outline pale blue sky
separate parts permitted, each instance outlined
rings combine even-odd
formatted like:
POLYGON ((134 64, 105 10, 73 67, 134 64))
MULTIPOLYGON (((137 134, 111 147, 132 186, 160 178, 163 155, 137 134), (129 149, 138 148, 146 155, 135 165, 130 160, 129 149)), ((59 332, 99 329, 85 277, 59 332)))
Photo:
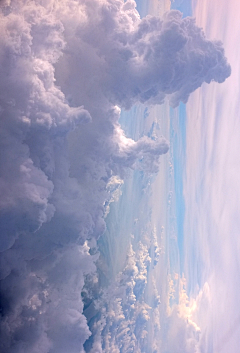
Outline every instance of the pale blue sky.
POLYGON ((240 268, 239 254, 240 246, 239 236, 240 232, 239 212, 240 188, 239 176, 240 168, 239 150, 240 146, 239 139, 240 128, 239 117, 239 85, 240 59, 238 41, 240 31, 239 20, 240 10, 239 3, 235 1, 222 1, 220 7, 218 1, 194 1, 193 12, 198 25, 202 26, 207 36, 213 39, 217 38, 223 41, 226 54, 232 68, 232 75, 221 85, 205 85, 192 95, 187 105, 187 141, 186 174, 184 182, 184 194, 186 205, 186 215, 184 228, 186 236, 185 241, 185 251, 187 255, 185 259, 185 265, 187 280, 191 287, 192 295, 196 295, 197 290, 196 285, 202 286, 206 281, 209 286, 209 302, 211 306, 211 310, 202 309, 197 316, 203 328, 209 335, 209 343, 212 339, 213 348, 209 352, 219 352, 223 353, 238 352, 240 343, 240 319, 239 298, 240 282, 239 278, 240 268))

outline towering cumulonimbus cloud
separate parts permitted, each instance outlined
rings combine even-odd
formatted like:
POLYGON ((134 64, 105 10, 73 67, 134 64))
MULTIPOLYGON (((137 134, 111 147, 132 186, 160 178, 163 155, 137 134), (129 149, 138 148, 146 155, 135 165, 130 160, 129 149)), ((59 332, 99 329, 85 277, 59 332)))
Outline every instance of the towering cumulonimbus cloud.
POLYGON ((231 73, 225 58, 221 43, 208 41, 192 19, 182 19, 179 12, 171 11, 162 18, 150 17, 141 20, 136 10, 134 1, 111 0, 7 0, 0 2, 0 125, 1 143, 0 190, 0 251, 1 257, 0 276, 1 330, 0 351, 7 353, 66 353, 84 352, 83 345, 90 333, 83 311, 81 292, 86 274, 94 273, 97 256, 96 240, 105 230, 104 213, 111 197, 108 186, 115 176, 125 177, 128 168, 138 168, 153 172, 158 170, 159 156, 168 151, 168 142, 163 138, 156 141, 145 137, 135 142, 125 136, 118 123, 121 108, 129 108, 136 102, 162 103, 168 95, 172 106, 187 100, 190 93, 204 82, 216 81, 221 82, 231 73))

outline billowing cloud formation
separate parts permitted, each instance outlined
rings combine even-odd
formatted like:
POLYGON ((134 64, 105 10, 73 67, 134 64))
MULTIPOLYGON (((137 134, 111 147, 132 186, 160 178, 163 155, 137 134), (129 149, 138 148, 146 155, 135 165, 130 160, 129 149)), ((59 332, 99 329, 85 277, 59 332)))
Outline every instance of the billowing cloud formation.
POLYGON ((197 323, 196 316, 198 309, 202 307, 203 300, 202 291, 196 299, 189 300, 185 290, 186 280, 182 277, 179 282, 178 299, 176 303, 171 306, 168 306, 168 314, 164 319, 162 330, 160 334, 162 339, 162 352, 167 353, 178 353, 182 352, 191 353, 198 353, 208 351, 203 348, 202 343, 205 338, 204 337, 205 332, 202 332, 197 323))
MULTIPOLYGON (((135 252, 132 245, 130 245, 124 269, 116 277, 115 281, 101 291, 101 293, 95 289, 95 298, 87 310, 91 325, 90 326, 93 335, 86 346, 86 351, 92 353, 128 352, 141 353, 139 352, 166 353, 198 353, 202 352, 204 342, 206 338, 205 331, 202 333, 196 322, 196 318, 200 309, 207 303, 205 292, 206 292, 207 284, 195 300, 189 301, 186 292, 183 279, 180 280, 180 284, 179 299, 177 303, 170 307, 167 302, 163 302, 163 307, 167 306, 167 313, 162 316, 161 307, 161 302, 154 277, 152 276, 153 263, 155 259, 150 257, 151 249, 140 241, 136 246, 135 252), (91 306, 95 304, 95 313, 91 306), (89 316, 89 312, 92 312, 92 316, 89 316)), ((155 238, 153 233, 152 241, 155 238)))
POLYGON ((92 328, 94 335, 91 352, 137 352, 147 351, 148 335, 147 328, 152 309, 145 301, 144 295, 147 283, 147 270, 151 262, 149 255, 148 248, 140 242, 136 251, 134 252, 131 244, 127 258, 126 265, 122 272, 118 274, 115 282, 105 289, 95 305, 96 305, 100 314, 96 318, 92 328))
POLYGON ((169 96, 171 104, 175 107, 181 101, 186 102, 190 93, 200 86, 204 82, 209 83, 213 80, 223 82, 230 74, 230 66, 227 64, 221 42, 207 40, 202 30, 197 27, 193 18, 182 19, 181 13, 177 11, 169 11, 162 19, 150 16, 140 20, 133 1, 107 1, 103 3, 96 0, 82 2, 90 4, 84 12, 86 19, 77 25, 77 37, 69 48, 72 58, 71 60, 66 54, 64 62, 61 67, 65 69, 68 76, 68 82, 78 76, 81 83, 74 87, 75 93, 71 92, 75 98, 87 93, 76 92, 76 87, 82 87, 83 82, 87 82, 88 92, 97 94, 97 89, 105 87, 102 92, 98 92, 99 96, 108 97, 112 103, 128 108, 133 104, 139 101, 143 103, 148 102, 162 103, 165 96, 169 96), (90 57, 88 61, 78 58, 83 51, 89 52, 90 57), (94 75, 94 87, 89 86, 88 77, 94 75), (70 78, 68 69, 70 65, 76 67, 70 78), (84 75, 77 69, 84 64, 85 71, 84 75), (96 71, 101 71, 101 75, 96 75, 96 71))
POLYGON ((179 12, 170 12, 161 20, 152 16, 140 21, 134 1, 110 0, 58 0, 8 0, 0 3, 0 91, 1 157, 0 182, 1 198, 0 202, 1 302, 1 331, 0 350, 6 352, 43 353, 82 352, 84 343, 90 334, 83 311, 81 296, 85 276, 94 272, 96 257, 95 240, 105 231, 104 214, 111 198, 108 186, 115 176, 124 177, 129 168, 138 168, 153 172, 158 170, 159 156, 168 151, 168 142, 163 138, 155 141, 146 137, 134 142, 125 136, 118 123, 121 107, 128 108, 136 102, 162 102, 167 94, 174 106, 181 100, 186 101, 189 94, 203 82, 223 81, 230 73, 221 45, 217 42, 209 42, 190 19, 182 20, 179 12))

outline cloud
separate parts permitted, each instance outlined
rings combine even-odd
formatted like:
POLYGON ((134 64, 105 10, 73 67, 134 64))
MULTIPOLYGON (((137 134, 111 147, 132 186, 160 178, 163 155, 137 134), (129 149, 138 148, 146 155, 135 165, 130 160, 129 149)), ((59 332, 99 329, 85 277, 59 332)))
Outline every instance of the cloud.
POLYGON ((165 322, 163 324, 163 330, 161 333, 161 337, 164 337, 162 346, 163 352, 170 353, 186 352, 187 353, 200 353, 201 351, 202 333, 200 328, 194 319, 196 319, 196 312, 201 309, 202 297, 202 293, 201 291, 195 301, 194 299, 189 300, 188 295, 187 297, 185 286, 186 282, 183 277, 180 281, 179 296, 177 303, 173 305, 168 307, 168 314, 165 318, 165 322))
POLYGON ((147 337, 148 335, 147 328, 151 315, 152 309, 145 300, 145 291, 147 284, 147 280, 148 268, 151 262, 147 246, 139 242, 135 252, 130 244, 125 266, 122 272, 118 274, 114 282, 104 289, 100 297, 95 300, 95 305, 100 315, 96 316, 92 327, 93 335, 92 346, 90 352, 96 352, 99 346, 103 348, 99 352, 127 352, 131 350, 134 352, 140 352, 146 349, 148 342, 147 337))
MULTIPOLYGON (((177 11, 171 11, 165 14, 163 19, 149 16, 141 20, 137 14, 132 1, 126 3, 118 2, 102 4, 97 1, 92 0, 90 10, 86 12, 87 21, 78 26, 77 48, 83 47, 86 51, 90 46, 92 57, 85 68, 88 73, 89 69, 96 71, 97 66, 101 72, 100 76, 94 75, 94 87, 88 89, 95 92, 101 86, 104 90, 98 95, 106 97, 114 104, 129 108, 136 102, 162 103, 167 95, 173 107, 178 105, 180 101, 186 102, 190 94, 204 82, 209 83, 213 80, 221 83, 229 76, 231 71, 224 55, 224 51, 220 42, 207 40, 202 30, 197 27, 193 18, 182 19, 181 13, 177 11), (94 21, 95 26, 89 25, 94 21)), ((77 69, 78 65, 82 65, 82 60, 77 60, 82 53, 81 49, 77 49, 78 53, 73 60, 65 59, 60 67, 77 66, 73 74, 79 75, 79 82, 83 82, 84 78, 77 69)), ((76 42, 72 48, 71 53, 76 51, 76 42)), ((82 95, 78 93, 78 97, 82 95)))
MULTIPOLYGON (((171 104, 175 105, 181 100, 186 101, 189 94, 203 82, 212 80, 223 81, 230 73, 221 45, 217 42, 208 42, 192 20, 182 20, 179 12, 170 12, 161 20, 152 16, 140 21, 134 1, 108 0, 79 0, 45 1, 9 0, 0 3, 0 116, 1 150, 0 187, 2 196, 0 201, 1 263, 0 271, 1 289, 1 350, 5 352, 27 353, 82 352, 85 340, 91 335, 84 315, 81 293, 86 277, 96 271, 94 263, 97 257, 96 240, 105 230, 104 216, 112 196, 108 186, 113 177, 124 179, 130 167, 154 173, 158 171, 160 155, 168 151, 168 143, 163 137, 158 140, 144 137, 136 141, 126 137, 119 124, 120 108, 129 108, 137 102, 161 102, 169 95, 171 104)), ((146 284, 146 254, 138 260, 137 273, 128 288, 133 305, 137 297, 141 298, 146 284)), ((136 306, 133 318, 136 322, 136 328, 144 341, 144 326, 148 318, 148 307, 143 303, 136 306)), ((120 303, 113 302, 115 317, 122 317, 120 303)), ((116 339, 119 343, 126 328, 122 322, 122 332, 116 339)), ((137 270, 129 262, 129 272, 137 270)))

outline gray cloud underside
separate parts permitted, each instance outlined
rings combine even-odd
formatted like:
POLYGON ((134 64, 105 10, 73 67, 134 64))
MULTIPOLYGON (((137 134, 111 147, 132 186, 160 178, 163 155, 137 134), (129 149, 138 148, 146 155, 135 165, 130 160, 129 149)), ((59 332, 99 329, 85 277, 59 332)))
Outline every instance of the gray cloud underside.
POLYGON ((104 214, 111 196, 108 185, 114 175, 124 178, 129 168, 138 168, 155 173, 159 167, 159 156, 168 151, 168 142, 163 138, 157 141, 144 137, 137 141, 126 138, 118 123, 120 108, 129 108, 136 102, 162 103, 167 96, 174 107, 182 100, 186 102, 190 93, 204 82, 216 81, 221 82, 230 74, 230 68, 226 61, 221 43, 208 41, 192 19, 181 19, 180 12, 168 12, 163 19, 151 17, 140 20, 134 1, 110 0, 97 1, 91 0, 34 1, 22 0, 8 0, 0 2, 0 87, 1 141, 0 198, 1 304, 1 332, 0 349, 5 353, 41 353, 82 352, 84 342, 91 335, 83 312, 81 294, 85 275, 95 272, 96 255, 90 255, 89 247, 95 247, 95 240, 105 231, 104 214))

